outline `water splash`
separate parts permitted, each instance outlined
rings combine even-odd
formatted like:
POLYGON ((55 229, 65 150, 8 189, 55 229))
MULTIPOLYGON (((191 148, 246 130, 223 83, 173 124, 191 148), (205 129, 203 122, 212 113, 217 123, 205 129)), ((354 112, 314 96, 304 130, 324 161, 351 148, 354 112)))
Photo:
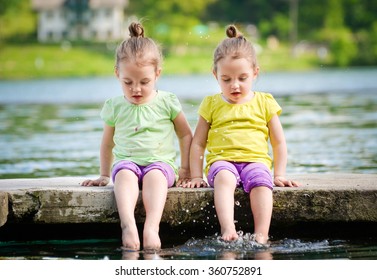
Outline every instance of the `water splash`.
POLYGON ((195 237, 190 238, 189 240, 182 245, 174 248, 175 252, 194 252, 199 255, 201 251, 205 256, 212 252, 241 251, 254 250, 263 250, 269 247, 255 241, 255 235, 249 233, 243 234, 243 231, 238 231, 239 239, 232 241, 225 241, 217 234, 200 239, 196 239, 195 237))
POLYGON ((167 250, 165 254, 180 258, 195 256, 196 259, 200 258, 211 259, 278 259, 282 256, 287 255, 296 255, 311 253, 320 253, 333 251, 338 249, 344 247, 346 242, 341 240, 331 241, 327 240, 311 241, 307 241, 299 239, 290 239, 286 238, 281 240, 272 240, 269 244, 265 245, 256 242, 255 238, 255 234, 239 232, 238 231, 239 239, 232 241, 224 241, 219 234, 217 234, 199 239, 192 237, 182 245, 167 250))

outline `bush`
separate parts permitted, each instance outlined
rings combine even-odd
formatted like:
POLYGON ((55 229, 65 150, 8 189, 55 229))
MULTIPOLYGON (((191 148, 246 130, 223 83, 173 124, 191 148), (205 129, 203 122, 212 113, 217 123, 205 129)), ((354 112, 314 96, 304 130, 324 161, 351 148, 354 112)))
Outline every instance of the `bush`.
POLYGON ((348 29, 344 27, 339 27, 341 28, 324 29, 321 33, 320 37, 324 43, 328 46, 330 53, 328 62, 330 65, 344 67, 349 66, 353 62, 357 55, 358 47, 354 39, 352 32, 348 29))

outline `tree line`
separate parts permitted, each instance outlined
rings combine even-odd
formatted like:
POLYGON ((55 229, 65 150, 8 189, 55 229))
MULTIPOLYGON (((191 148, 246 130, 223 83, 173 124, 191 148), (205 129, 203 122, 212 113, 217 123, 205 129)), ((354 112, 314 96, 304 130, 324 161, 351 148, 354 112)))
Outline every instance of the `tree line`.
MULTIPOLYGON (((219 30, 224 30, 226 24, 233 23, 245 27, 254 27, 252 34, 254 40, 265 43, 267 39, 273 37, 280 41, 293 47, 301 42, 305 42, 309 46, 321 47, 329 55, 328 64, 338 66, 361 65, 377 65, 377 1, 373 0, 238 0, 165 0, 161 1, 149 0, 129 0, 129 4, 125 11, 126 17, 130 18, 134 15, 144 20, 150 35, 158 38, 159 41, 165 45, 181 44, 191 32, 205 33, 209 26, 217 25, 219 30)), ((0 0, 0 23, 8 11, 14 11, 27 4, 31 14, 31 0, 0 0)), ((203 45, 201 40, 198 44, 203 45)))
POLYGON ((130 0, 130 6, 127 12, 145 18, 152 22, 156 32, 162 31, 155 27, 170 26, 180 30, 185 30, 196 24, 214 22, 225 25, 231 23, 246 25, 251 24, 256 26, 261 40, 274 36, 281 41, 294 45, 302 41, 306 41, 310 44, 323 46, 330 54, 329 63, 337 66, 360 65, 377 65, 377 1, 373 0, 255 0, 192 0, 188 1, 174 0, 157 1, 153 0, 130 0), (155 22, 160 23, 156 26, 155 22))

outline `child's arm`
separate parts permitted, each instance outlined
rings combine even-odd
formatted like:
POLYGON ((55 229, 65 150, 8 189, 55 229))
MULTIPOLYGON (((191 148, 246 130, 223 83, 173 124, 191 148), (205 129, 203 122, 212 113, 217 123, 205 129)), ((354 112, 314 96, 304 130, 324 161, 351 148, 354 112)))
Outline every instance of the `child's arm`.
POLYGON ((272 145, 274 164, 274 184, 281 187, 288 186, 292 187, 294 186, 296 187, 300 185, 297 182, 288 180, 285 178, 286 174, 287 156, 287 149, 286 142, 282 126, 279 117, 276 115, 274 115, 268 124, 271 144, 272 145))
POLYGON ((191 178, 190 171, 189 159, 190 147, 192 139, 192 133, 191 129, 183 112, 181 111, 173 121, 175 129, 179 142, 180 149, 181 165, 178 174, 179 177, 177 183, 178 186, 186 187, 189 183, 189 179, 191 178))
POLYGON ((95 180, 86 180, 80 185, 85 186, 105 186, 109 183, 110 179, 111 166, 113 159, 112 150, 114 146, 113 137, 115 128, 105 124, 104 127, 103 134, 100 151, 100 177, 95 180))
POLYGON ((191 187, 195 188, 196 187, 206 186, 207 185, 203 178, 203 170, 204 154, 206 146, 207 139, 210 126, 209 124, 203 117, 199 116, 199 118, 191 146, 190 153, 190 166, 192 178, 191 183, 191 187))

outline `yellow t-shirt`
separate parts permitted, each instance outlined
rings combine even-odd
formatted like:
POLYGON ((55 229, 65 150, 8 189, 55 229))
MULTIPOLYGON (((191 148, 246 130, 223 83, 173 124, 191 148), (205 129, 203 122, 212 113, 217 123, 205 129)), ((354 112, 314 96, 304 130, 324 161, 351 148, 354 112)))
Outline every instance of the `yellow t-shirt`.
POLYGON ((272 158, 269 155, 268 138, 269 136, 268 123, 275 114, 280 115, 282 109, 270 93, 254 92, 254 97, 248 102, 241 104, 230 104, 223 99, 222 94, 217 94, 205 97, 199 108, 199 113, 210 125, 207 142, 207 151, 206 160, 207 164, 205 170, 207 175, 211 163, 222 160, 237 162, 258 162, 266 164, 267 167, 271 169, 272 158))

